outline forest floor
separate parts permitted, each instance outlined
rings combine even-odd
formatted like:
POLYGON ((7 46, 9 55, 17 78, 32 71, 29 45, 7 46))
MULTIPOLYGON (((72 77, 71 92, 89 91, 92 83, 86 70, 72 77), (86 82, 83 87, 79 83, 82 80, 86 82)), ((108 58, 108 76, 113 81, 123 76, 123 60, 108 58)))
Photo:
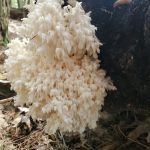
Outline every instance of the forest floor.
MULTIPOLYGON (((120 109, 114 113, 106 112, 105 109, 101 113, 101 117, 97 124, 97 128, 93 130, 88 129, 81 135, 74 133, 62 133, 58 131, 53 135, 47 135, 44 131, 45 122, 40 120, 34 121, 32 119, 28 114, 28 108, 20 107, 15 107, 14 104, 13 97, 15 93, 10 90, 10 84, 5 77, 5 72, 3 66, 4 62, 6 58, 4 52, 6 48, 0 47, 0 100, 0 150, 150 150, 150 110, 144 108, 138 109, 134 107, 130 107, 124 108, 124 106, 120 106, 120 109)), ((19 36, 16 30, 20 23, 19 21, 10 20, 9 29, 10 38, 12 39, 19 36)))

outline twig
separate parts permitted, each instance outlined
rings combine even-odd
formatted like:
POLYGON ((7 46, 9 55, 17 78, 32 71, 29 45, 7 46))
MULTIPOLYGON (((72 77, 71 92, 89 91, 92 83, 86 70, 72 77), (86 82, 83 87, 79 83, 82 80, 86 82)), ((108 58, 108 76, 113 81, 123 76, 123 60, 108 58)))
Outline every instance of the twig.
POLYGON ((14 97, 9 97, 11 98, 8 98, 0 100, 0 104, 3 104, 14 101, 14 97))
POLYGON ((119 131, 123 136, 124 137, 130 141, 135 143, 139 145, 148 149, 149 147, 143 144, 138 141, 133 139, 126 136, 120 128, 119 126, 118 129, 119 131))
POLYGON ((65 150, 69 149, 68 148, 65 141, 64 137, 60 130, 58 130, 58 135, 60 139, 61 139, 64 146, 65 150))
POLYGON ((0 80, 0 83, 3 84, 10 84, 12 82, 5 80, 0 80))

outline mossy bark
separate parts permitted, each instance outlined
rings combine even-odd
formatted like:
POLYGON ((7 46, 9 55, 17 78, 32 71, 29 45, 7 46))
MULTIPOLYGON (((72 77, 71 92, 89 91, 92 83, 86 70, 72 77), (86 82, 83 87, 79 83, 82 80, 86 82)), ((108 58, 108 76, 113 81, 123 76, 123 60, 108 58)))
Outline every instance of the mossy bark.
POLYGON ((5 46, 7 45, 9 41, 8 34, 8 22, 10 9, 10 5, 9 0, 0 0, 0 30, 2 38, 0 44, 4 45, 5 46))

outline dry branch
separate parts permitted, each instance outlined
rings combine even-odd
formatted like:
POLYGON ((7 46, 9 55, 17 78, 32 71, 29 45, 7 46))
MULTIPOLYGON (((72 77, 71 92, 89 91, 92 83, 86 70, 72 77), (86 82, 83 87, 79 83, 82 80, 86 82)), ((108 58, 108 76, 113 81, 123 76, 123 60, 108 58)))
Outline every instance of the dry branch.
POLYGON ((9 102, 14 101, 14 97, 9 97, 11 98, 8 98, 0 100, 0 104, 4 104, 9 102))

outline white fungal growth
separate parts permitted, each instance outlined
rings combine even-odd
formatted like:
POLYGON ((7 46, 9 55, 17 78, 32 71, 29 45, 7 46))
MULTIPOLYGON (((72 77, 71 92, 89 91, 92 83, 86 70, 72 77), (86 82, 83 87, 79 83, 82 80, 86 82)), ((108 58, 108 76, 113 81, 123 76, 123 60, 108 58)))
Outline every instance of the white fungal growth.
POLYGON ((60 2, 55 0, 49 0, 41 1, 36 5, 30 6, 28 17, 23 20, 23 25, 19 28, 19 32, 26 38, 22 40, 15 39, 9 44, 9 48, 6 52, 8 58, 5 63, 5 67, 7 72, 7 76, 11 83, 12 88, 17 92, 16 101, 16 105, 23 106, 24 104, 29 105, 29 112, 33 118, 46 120, 47 124, 45 128, 48 133, 55 133, 58 128, 63 132, 68 131, 83 132, 87 126, 90 128, 95 128, 99 115, 99 111, 104 103, 104 98, 106 95, 106 90, 111 90, 115 89, 110 80, 111 79, 105 77, 105 71, 101 69, 97 57, 97 53, 101 44, 96 37, 95 34, 96 27, 91 24, 90 13, 85 13, 80 3, 77 1, 74 7, 69 5, 62 8, 60 2))

